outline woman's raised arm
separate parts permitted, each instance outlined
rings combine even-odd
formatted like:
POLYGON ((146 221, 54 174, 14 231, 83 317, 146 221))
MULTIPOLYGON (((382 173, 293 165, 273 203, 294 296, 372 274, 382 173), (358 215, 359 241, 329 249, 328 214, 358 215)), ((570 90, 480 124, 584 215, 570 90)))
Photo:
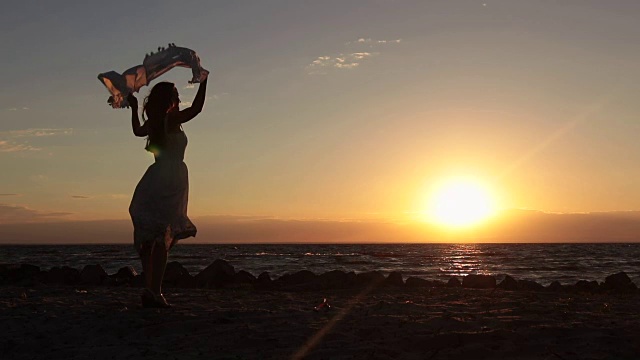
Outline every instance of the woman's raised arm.
POLYGON ((197 94, 191 106, 181 111, 177 112, 174 118, 175 123, 181 124, 187 122, 192 119, 196 116, 202 111, 204 104, 206 95, 206 91, 208 79, 208 76, 205 80, 200 83, 197 94))
POLYGON ((132 112, 131 117, 132 128, 134 135, 139 137, 143 137, 148 135, 147 127, 145 125, 141 125, 140 122, 138 112, 138 103, 136 97, 131 94, 127 95, 127 100, 130 106, 132 112))

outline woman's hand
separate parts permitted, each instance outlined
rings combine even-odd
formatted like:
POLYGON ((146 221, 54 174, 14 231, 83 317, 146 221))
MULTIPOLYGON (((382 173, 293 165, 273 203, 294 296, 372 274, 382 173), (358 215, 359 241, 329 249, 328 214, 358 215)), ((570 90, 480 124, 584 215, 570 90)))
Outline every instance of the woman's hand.
POLYGON ((129 93, 127 97, 127 99, 129 106, 133 109, 137 109, 138 107, 138 102, 136 97, 131 93, 129 93))

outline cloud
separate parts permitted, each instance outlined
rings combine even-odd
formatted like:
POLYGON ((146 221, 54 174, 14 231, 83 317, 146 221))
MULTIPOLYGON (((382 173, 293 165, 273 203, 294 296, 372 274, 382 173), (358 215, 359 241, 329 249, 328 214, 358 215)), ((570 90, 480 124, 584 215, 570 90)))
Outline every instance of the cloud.
POLYGON ((130 198, 131 195, 125 194, 111 194, 107 196, 111 198, 112 199, 126 199, 130 198))
POLYGON ((34 210, 24 206, 16 205, 0 204, 0 224, 20 223, 39 222, 51 220, 57 220, 62 217, 73 214, 68 212, 50 212, 34 210))
MULTIPOLYGON (((495 243, 538 242, 640 242, 640 211, 575 214, 555 214, 521 210, 511 210, 503 214, 492 224, 465 232, 448 234, 426 223, 408 223, 388 221, 381 219, 346 219, 342 220, 312 219, 285 219, 266 216, 243 216, 227 215, 194 217, 199 231, 197 240, 190 239, 194 243, 348 243, 388 243, 397 241, 408 242, 455 242, 466 241, 495 243)), ((70 213, 45 213, 17 206, 0 205, 0 243, 53 243, 114 242, 125 243, 130 242, 131 223, 129 219, 102 221, 68 221, 63 217, 70 213)))
POLYGON ((187 84, 187 85, 182 88, 185 89, 194 89, 195 87, 195 85, 193 84, 187 84))
POLYGON ((179 105, 181 107, 188 107, 192 106, 192 102, 186 101, 184 102, 180 102, 179 105))
POLYGON ((340 54, 337 56, 321 56, 317 58, 310 64, 306 68, 309 74, 326 74, 329 69, 353 69, 359 67, 362 61, 373 56, 377 55, 377 53, 363 52, 354 52, 356 53, 344 54, 340 54))
POLYGON ((370 38, 359 38, 358 40, 346 42, 345 45, 358 44, 363 44, 370 45, 370 47, 372 47, 376 45, 393 44, 401 43, 403 39, 381 40, 377 40, 370 38))
POLYGON ((45 128, 29 128, 31 129, 17 130, 13 130, 0 132, 0 137, 7 138, 37 137, 62 136, 73 135, 73 128, 63 128, 59 129, 45 128))
POLYGON ((41 148, 30 145, 25 138, 37 138, 57 136, 67 136, 73 134, 73 128, 67 128, 55 129, 49 128, 31 128, 29 129, 4 131, 0 132, 0 152, 14 152, 37 151, 42 150, 41 148), (20 139, 20 141, 16 141, 15 139, 20 139))
POLYGON ((0 196, 19 196, 22 194, 12 193, 0 193, 0 196))
POLYGON ((70 195, 71 198, 78 199, 87 199, 91 198, 89 196, 77 195, 70 195))
POLYGON ((21 144, 4 140, 0 140, 0 152, 13 152, 34 151, 38 151, 42 149, 40 148, 34 147, 30 145, 26 144, 21 144))

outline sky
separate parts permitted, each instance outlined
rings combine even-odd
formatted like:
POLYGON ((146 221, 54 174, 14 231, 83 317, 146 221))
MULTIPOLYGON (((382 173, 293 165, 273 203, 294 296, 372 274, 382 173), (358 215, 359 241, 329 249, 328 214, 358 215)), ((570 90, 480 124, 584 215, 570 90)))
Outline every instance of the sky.
MULTIPOLYGON (((120 72, 142 62, 145 54, 171 42, 195 50, 211 74, 204 112, 184 127, 189 140, 185 161, 189 167, 190 186, 189 215, 214 230, 223 218, 232 224, 249 219, 335 224, 402 224, 415 221, 428 205, 430 191, 438 184, 459 177, 484 183, 501 210, 525 209, 534 214, 629 214, 640 209, 640 149, 637 98, 639 88, 639 1, 533 1, 503 0, 467 1, 386 0, 248 1, 140 1, 136 3, 115 1, 14 2, 0 13, 0 39, 5 53, 0 73, 0 169, 0 235, 7 241, 11 228, 25 223, 45 234, 51 223, 91 225, 101 221, 127 221, 127 210, 135 185, 154 158, 144 150, 145 141, 132 135, 129 110, 112 110, 106 102, 109 95, 96 76, 111 69, 120 72)), ((189 86, 190 70, 176 68, 159 79, 175 82, 184 103, 192 100, 198 88, 189 86)), ((279 241, 321 239, 282 235, 279 241)), ((640 238, 640 231, 624 235, 625 239, 640 238)), ((260 238, 258 233, 241 238, 249 242, 260 238)), ((198 234, 207 240, 215 230, 198 234)), ((149 94, 146 86, 138 98, 149 94)))

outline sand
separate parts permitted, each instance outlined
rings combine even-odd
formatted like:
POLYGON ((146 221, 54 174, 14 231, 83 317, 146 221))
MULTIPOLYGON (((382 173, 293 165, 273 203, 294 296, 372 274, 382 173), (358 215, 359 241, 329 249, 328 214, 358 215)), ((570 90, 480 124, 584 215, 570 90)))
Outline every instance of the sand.
POLYGON ((168 309, 142 309, 139 304, 140 288, 46 286, 30 287, 0 286, 0 321, 2 328, 0 351, 3 359, 241 359, 245 358, 376 359, 640 359, 640 299, 639 295, 578 294, 449 288, 389 288, 316 291, 263 291, 246 288, 208 290, 202 289, 177 289, 164 291, 174 308, 168 309), (325 296, 332 307, 313 311, 325 296))

